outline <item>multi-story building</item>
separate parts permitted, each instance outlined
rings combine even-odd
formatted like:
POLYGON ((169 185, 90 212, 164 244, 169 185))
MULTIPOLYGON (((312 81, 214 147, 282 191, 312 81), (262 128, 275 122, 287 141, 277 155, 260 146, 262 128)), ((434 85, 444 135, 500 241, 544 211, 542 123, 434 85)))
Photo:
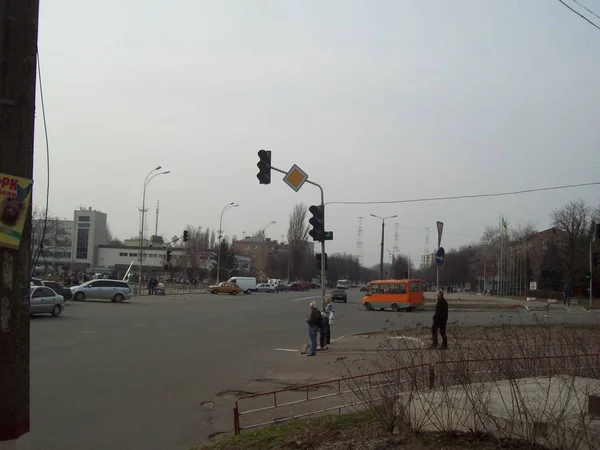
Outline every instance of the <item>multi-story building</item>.
POLYGON ((94 268, 98 265, 98 246, 107 245, 108 239, 107 214, 99 211, 93 210, 90 206, 87 210, 83 208, 74 212, 73 245, 72 268, 76 270, 86 270, 94 268))
POLYGON ((555 245, 558 251, 562 253, 566 250, 567 240, 567 233, 555 227, 554 227, 535 234, 527 239, 527 255, 529 259, 532 273, 531 276, 531 280, 536 281, 539 286, 540 280, 540 269, 550 245, 555 245))
POLYGON ((421 256, 421 268, 424 269, 430 266, 434 263, 435 259, 435 254, 431 253, 429 254, 425 254, 421 256))
POLYGON ((97 263, 97 246, 108 244, 107 214, 90 208, 82 208, 74 211, 73 220, 59 219, 52 218, 47 220, 44 233, 44 217, 34 219, 32 226, 32 254, 40 253, 37 259, 37 268, 59 271, 66 269, 91 271, 97 263))

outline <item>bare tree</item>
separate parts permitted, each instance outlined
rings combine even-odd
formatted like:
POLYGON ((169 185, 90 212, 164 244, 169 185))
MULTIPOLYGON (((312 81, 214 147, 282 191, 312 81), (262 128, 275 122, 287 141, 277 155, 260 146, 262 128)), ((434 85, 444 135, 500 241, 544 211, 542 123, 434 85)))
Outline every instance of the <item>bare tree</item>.
POLYGON ((289 225, 287 235, 290 251, 290 273, 295 277, 307 275, 307 248, 306 243, 309 233, 309 226, 307 223, 307 215, 308 207, 302 202, 295 205, 289 217, 289 225))
POLYGON ((113 235, 111 229, 109 225, 107 225, 107 231, 108 241, 109 245, 118 246, 124 246, 123 241, 113 235))
POLYGON ((50 212, 46 213, 44 209, 37 207, 32 210, 31 254, 38 265, 54 265, 57 259, 68 260, 68 252, 70 252, 71 246, 70 234, 60 225, 61 219, 50 212))
MULTIPOLYGON (((564 267, 565 274, 569 283, 572 284, 579 280, 575 280, 575 275, 578 261, 586 261, 586 255, 589 237, 594 214, 592 208, 584 203, 582 200, 568 202, 565 206, 555 209, 551 215, 553 226, 563 231, 566 241, 564 246, 560 246, 564 267)), ((584 270, 579 271, 583 274, 584 270)))
POLYGON ((208 270, 206 266, 207 253, 216 250, 211 244, 214 244, 215 236, 214 231, 200 227, 187 226, 188 235, 188 241, 184 243, 182 241, 177 244, 185 249, 184 254, 174 258, 173 265, 178 272, 184 272, 189 279, 202 279, 208 275, 208 270))

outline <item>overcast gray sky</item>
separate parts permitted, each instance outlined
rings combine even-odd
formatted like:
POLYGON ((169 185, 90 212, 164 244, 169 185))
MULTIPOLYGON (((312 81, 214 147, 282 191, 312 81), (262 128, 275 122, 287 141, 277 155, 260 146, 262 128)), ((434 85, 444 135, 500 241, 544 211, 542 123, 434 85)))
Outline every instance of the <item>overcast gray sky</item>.
MULTIPOLYGON (((156 178, 148 187, 149 229, 153 231, 155 202, 160 199, 159 233, 171 237, 190 225, 217 228, 222 207, 233 200, 241 205, 224 214, 225 234, 252 233, 274 219, 278 223, 268 229, 268 236, 277 239, 286 233, 288 216, 295 202, 318 203, 319 191, 307 184, 296 194, 274 172, 271 186, 257 184, 257 150, 272 149, 274 166, 286 170, 296 163, 325 189, 326 200, 386 200, 499 191, 599 180, 600 32, 553 0, 360 1, 356 0, 299 1, 203 0, 106 0, 102 2, 55 0, 41 3, 39 46, 51 148, 51 211, 68 219, 81 204, 106 212, 114 234, 123 239, 138 234, 143 182, 148 171, 160 164, 172 174, 156 178)), ((380 222, 368 214, 397 215, 388 228, 386 248, 393 248, 394 222, 400 222, 399 249, 415 257, 423 253, 426 226, 431 228, 430 250, 435 246, 435 220, 444 220, 447 233, 442 244, 447 248, 475 241, 486 225, 495 224, 501 211, 512 224, 530 220, 541 229, 549 225, 549 212, 573 198, 599 204, 599 187, 490 199, 380 206, 327 206, 326 228, 335 231, 327 253, 356 251, 358 217, 363 215, 365 263, 378 262, 380 222)), ((44 206, 46 158, 38 103, 36 142, 34 204, 44 206)), ((600 13, 599 0, 587 0, 585 4, 600 13)))

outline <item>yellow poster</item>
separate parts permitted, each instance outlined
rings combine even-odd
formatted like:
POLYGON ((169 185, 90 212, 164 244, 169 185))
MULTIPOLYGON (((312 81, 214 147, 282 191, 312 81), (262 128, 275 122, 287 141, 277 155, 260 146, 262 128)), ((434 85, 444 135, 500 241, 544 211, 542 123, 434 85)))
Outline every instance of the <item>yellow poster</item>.
POLYGON ((0 221, 0 246, 17 250, 20 245, 23 230, 31 198, 32 186, 32 180, 27 179, 6 174, 0 173, 0 208, 1 212, 0 221))

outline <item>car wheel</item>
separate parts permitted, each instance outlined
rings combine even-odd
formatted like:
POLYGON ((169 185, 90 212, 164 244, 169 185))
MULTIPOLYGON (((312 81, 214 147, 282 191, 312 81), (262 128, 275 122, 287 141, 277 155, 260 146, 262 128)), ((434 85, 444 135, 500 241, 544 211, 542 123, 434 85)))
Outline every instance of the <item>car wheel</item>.
POLYGON ((346 303, 347 303, 347 299, 344 299, 343 302, 346 303))
POLYGON ((391 309, 395 312, 399 312, 400 308, 399 308, 398 304, 394 303, 391 305, 391 309))
POLYGON ((372 307, 370 303, 368 302, 365 303, 365 308, 367 311, 371 311, 372 309, 372 307))
POLYGON ((124 296, 121 294, 117 294, 113 297, 112 302, 122 302, 124 300, 124 296))
POLYGON ((247 289, 245 292, 245 294, 249 295, 253 292, 249 289, 247 289))
POLYGON ((53 317, 57 317, 61 314, 62 310, 62 308, 61 306, 57 304, 57 306, 56 304, 52 310, 51 314, 53 317))
POLYGON ((214 290, 210 292, 213 294, 218 294, 219 293, 218 290, 214 290))
POLYGON ((85 294, 82 292, 77 292, 74 296, 74 300, 77 301, 81 301, 85 300, 85 294))

